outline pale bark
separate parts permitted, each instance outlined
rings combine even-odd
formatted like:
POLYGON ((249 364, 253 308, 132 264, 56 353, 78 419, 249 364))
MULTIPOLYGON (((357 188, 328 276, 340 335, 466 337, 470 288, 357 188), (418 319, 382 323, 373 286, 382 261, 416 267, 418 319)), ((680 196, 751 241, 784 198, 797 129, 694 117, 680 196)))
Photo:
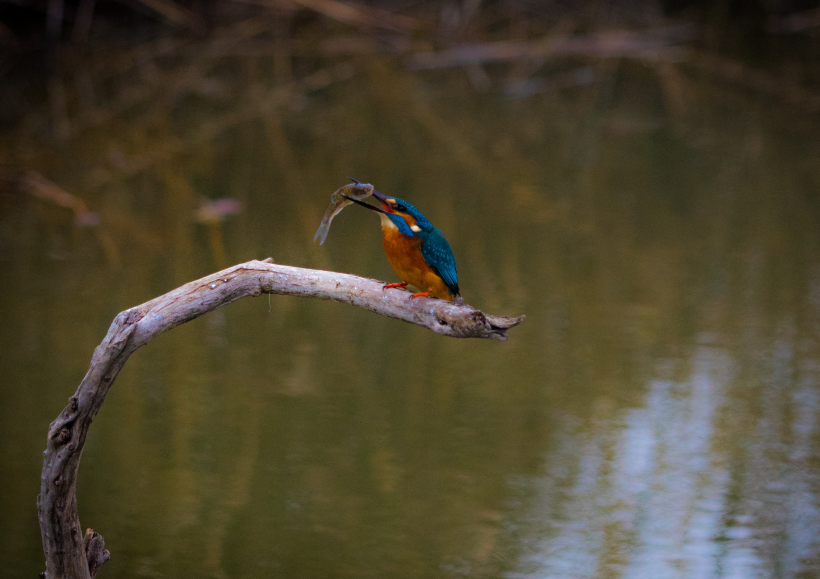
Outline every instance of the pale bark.
POLYGON ((487 315, 467 305, 421 297, 413 299, 407 291, 396 289, 383 290, 384 283, 347 274, 277 265, 266 260, 243 263, 187 284, 141 305, 126 310, 117 315, 102 343, 95 349, 88 372, 65 408, 49 428, 41 481, 41 490, 37 503, 48 579, 87 579, 95 576, 100 566, 109 556, 101 536, 89 528, 84 536, 80 530, 75 490, 80 459, 89 428, 116 377, 131 354, 159 334, 243 297, 255 297, 265 293, 322 298, 355 305, 379 314, 416 324, 448 336, 505 339, 507 330, 521 322, 524 316, 513 318, 487 315))

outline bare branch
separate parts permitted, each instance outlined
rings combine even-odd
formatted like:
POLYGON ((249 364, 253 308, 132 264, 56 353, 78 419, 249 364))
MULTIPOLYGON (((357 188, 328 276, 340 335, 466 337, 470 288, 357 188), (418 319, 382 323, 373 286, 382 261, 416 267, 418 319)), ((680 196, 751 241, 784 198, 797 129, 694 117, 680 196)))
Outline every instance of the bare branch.
POLYGON ((169 22, 177 26, 188 27, 196 27, 202 24, 197 14, 171 0, 136 0, 162 16, 169 22))
POLYGON ((531 41, 505 41, 465 44, 438 52, 416 53, 411 56, 408 62, 409 67, 416 70, 435 69, 483 63, 501 62, 528 59, 542 59, 560 56, 586 56, 604 58, 631 58, 655 60, 662 59, 680 60, 680 54, 676 46, 694 37, 694 29, 689 25, 662 27, 641 31, 616 30, 576 36, 549 35, 542 39, 531 41))
POLYGON ((88 430, 115 379, 130 355, 159 334, 243 297, 254 297, 267 293, 320 298, 356 305, 376 313, 425 327, 446 336, 507 339, 506 330, 520 323, 525 317, 505 317, 488 315, 467 305, 421 297, 413 299, 407 291, 395 289, 383 290, 384 283, 347 274, 277 265, 266 260, 243 263, 187 284, 143 304, 117 314, 103 342, 95 349, 88 372, 65 408, 49 428, 41 481, 41 491, 37 501, 48 579, 93 579, 102 563, 110 557, 101 535, 89 529, 84 538, 80 531, 75 490, 80 459, 88 430))
POLYGON ((277 0, 278 4, 286 6, 292 4, 313 10, 337 21, 366 29, 375 28, 399 32, 412 32, 417 26, 416 19, 371 6, 333 0, 277 0))

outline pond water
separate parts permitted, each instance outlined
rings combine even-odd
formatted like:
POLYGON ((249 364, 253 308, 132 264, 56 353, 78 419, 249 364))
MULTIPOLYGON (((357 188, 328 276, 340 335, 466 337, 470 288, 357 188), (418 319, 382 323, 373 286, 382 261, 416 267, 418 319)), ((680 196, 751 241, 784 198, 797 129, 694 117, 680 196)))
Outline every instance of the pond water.
POLYGON ((91 429, 80 469, 78 496, 81 523, 102 533, 112 554, 100 577, 689 578, 804 578, 820 576, 820 129, 816 112, 692 75, 679 75, 680 93, 671 96, 663 76, 641 64, 592 64, 566 74, 577 80, 527 93, 477 90, 462 71, 408 75, 380 62, 337 68, 289 90, 269 86, 250 56, 233 70, 197 71, 195 87, 173 92, 167 74, 182 87, 199 61, 137 70, 141 84, 90 76, 97 100, 83 102, 82 73, 50 81, 49 95, 69 93, 64 116, 52 98, 3 137, 6 167, 33 170, 84 202, 100 224, 80 227, 73 212, 37 190, 4 186, 0 230, 3 282, 0 286, 0 450, 4 466, 0 484, 0 557, 9 576, 32 576, 44 569, 35 506, 47 427, 74 391, 115 313, 226 266, 255 258, 397 281, 384 256, 376 217, 353 206, 337 217, 324 246, 311 241, 332 191, 352 176, 412 202, 449 237, 466 302, 492 314, 528 316, 506 342, 456 340, 338 303, 276 296, 242 300, 163 335, 130 358, 91 429), (211 222, 196 219, 204 198, 240 201, 242 211, 211 222))

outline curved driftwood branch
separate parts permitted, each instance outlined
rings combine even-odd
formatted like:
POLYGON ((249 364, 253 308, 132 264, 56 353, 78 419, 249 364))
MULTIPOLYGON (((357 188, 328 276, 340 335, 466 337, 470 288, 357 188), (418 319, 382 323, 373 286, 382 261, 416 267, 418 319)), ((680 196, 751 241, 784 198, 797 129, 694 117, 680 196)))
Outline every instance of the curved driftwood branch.
POLYGON ((95 349, 88 372, 62 412, 50 425, 37 504, 47 570, 43 575, 49 579, 93 579, 102 563, 109 558, 102 536, 90 529, 83 535, 80 530, 75 491, 79 463, 89 427, 119 372, 131 354, 159 334, 243 297, 254 297, 266 293, 322 298, 352 304, 380 314, 419 325, 448 336, 505 339, 506 330, 520 323, 525 316, 514 318, 487 315, 467 305, 420 297, 412 299, 407 291, 395 289, 383 290, 383 282, 346 274, 276 265, 267 260, 243 263, 187 284, 141 305, 126 310, 117 315, 102 343, 95 349))

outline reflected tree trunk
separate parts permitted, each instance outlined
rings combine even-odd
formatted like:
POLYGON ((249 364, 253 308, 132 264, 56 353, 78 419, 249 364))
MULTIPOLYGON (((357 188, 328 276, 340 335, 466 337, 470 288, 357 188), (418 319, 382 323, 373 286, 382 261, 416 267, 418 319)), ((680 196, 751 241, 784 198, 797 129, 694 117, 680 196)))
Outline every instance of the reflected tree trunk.
POLYGON ((270 259, 240 264, 187 284, 157 298, 118 314, 101 344, 95 349, 88 372, 62 412, 50 425, 44 458, 40 493, 37 501, 40 527, 46 562, 46 572, 41 575, 50 579, 94 579, 99 568, 109 557, 102 536, 90 529, 81 535, 76 498, 76 482, 81 455, 89 428, 116 377, 132 353, 159 334, 243 297, 255 297, 265 293, 321 298, 356 305, 376 313, 415 324, 452 337, 506 339, 506 330, 520 323, 524 317, 504 317, 487 315, 465 304, 427 298, 411 298, 408 292, 395 289, 385 291, 383 282, 346 274, 276 265, 270 259))

